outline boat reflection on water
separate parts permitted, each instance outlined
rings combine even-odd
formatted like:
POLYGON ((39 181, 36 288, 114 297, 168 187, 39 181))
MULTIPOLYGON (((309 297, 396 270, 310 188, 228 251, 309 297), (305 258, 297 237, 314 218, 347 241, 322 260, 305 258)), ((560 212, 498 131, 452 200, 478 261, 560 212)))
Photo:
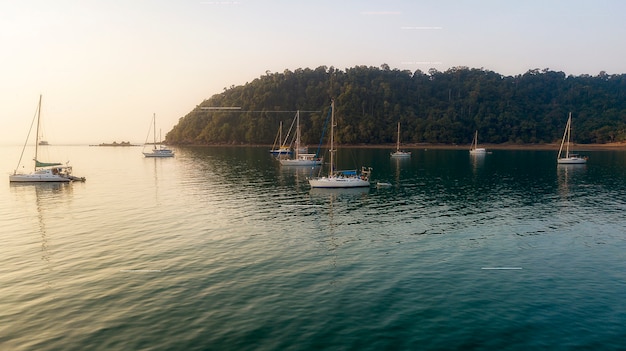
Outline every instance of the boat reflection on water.
POLYGON ((367 198, 370 190, 369 186, 364 188, 311 188, 309 197, 312 205, 316 207, 316 212, 317 220, 313 222, 317 224, 319 242, 327 248, 327 255, 324 257, 327 261, 331 270, 327 272, 328 282, 330 287, 335 287, 343 276, 340 272, 346 268, 342 266, 342 256, 346 255, 347 249, 344 247, 345 243, 356 240, 357 236, 343 230, 343 225, 347 222, 354 220, 354 215, 353 211, 360 206, 354 204, 363 202, 360 199, 367 198))
POLYGON ((49 194, 55 194, 63 192, 71 192, 72 186, 70 182, 10 182, 9 185, 12 191, 19 193, 25 196, 30 196, 35 195, 36 201, 39 202, 41 198, 46 199, 45 198, 49 197, 49 194))
POLYGON ((484 153, 470 153, 470 160, 472 167, 472 171, 474 175, 476 174, 478 170, 484 167, 485 162, 485 158, 486 152, 484 153))
POLYGON ((278 183, 287 186, 294 186, 297 188, 304 187, 309 188, 308 179, 312 177, 315 173, 318 166, 303 167, 293 166, 279 166, 276 171, 278 183))
POLYGON ((360 187, 356 188, 310 188, 310 195, 317 196, 321 196, 336 195, 332 197, 343 196, 356 196, 368 194, 370 190, 370 187, 360 187))
POLYGON ((586 164, 557 164, 557 179, 558 183, 559 193, 563 198, 567 198, 574 185, 578 183, 578 178, 586 172, 587 168, 586 164))
POLYGON ((73 185, 69 182, 42 182, 30 183, 10 182, 10 191, 17 197, 18 201, 22 201, 28 204, 26 207, 32 207, 25 216, 30 217, 34 215, 37 219, 36 231, 31 232, 39 236, 41 244, 40 252, 42 265, 38 267, 42 275, 45 288, 53 295, 56 291, 54 250, 50 250, 50 234, 48 228, 48 220, 55 215, 55 204, 62 206, 72 199, 73 185))
MULTIPOLYGON (((395 184, 400 184, 401 178, 401 174, 403 170, 407 171, 410 170, 411 162, 411 157, 390 157, 391 166, 393 167, 394 171, 394 176, 395 184)), ((377 188, 386 188, 388 183, 391 187, 391 185, 389 182, 381 180, 380 179, 376 185, 377 188)))

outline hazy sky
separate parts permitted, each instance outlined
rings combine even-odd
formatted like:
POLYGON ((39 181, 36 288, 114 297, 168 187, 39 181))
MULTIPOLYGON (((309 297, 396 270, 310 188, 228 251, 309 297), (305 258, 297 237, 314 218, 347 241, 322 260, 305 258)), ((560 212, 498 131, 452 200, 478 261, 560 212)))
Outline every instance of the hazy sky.
POLYGON ((428 71, 431 67, 443 71, 455 66, 487 69, 506 75, 522 74, 530 69, 547 68, 571 74, 626 73, 626 21, 626 1, 580 1, 428 0, 383 1, 355 0, 316 1, 244 0, 233 1, 187 0, 0 0, 0 144, 23 144, 40 94, 43 94, 43 120, 45 137, 53 144, 129 141, 141 143, 146 139, 153 112, 157 114, 157 128, 165 133, 198 104, 227 87, 245 84, 269 71, 273 72, 325 65, 343 69, 357 65, 378 66, 386 62, 391 68, 428 71))

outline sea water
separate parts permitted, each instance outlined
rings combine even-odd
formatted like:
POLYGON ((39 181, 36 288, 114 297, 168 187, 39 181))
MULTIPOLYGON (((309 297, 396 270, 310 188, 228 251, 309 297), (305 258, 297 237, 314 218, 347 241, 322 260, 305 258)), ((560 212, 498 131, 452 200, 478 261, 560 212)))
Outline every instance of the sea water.
POLYGON ((470 156, 467 150, 414 149, 411 159, 390 159, 388 149, 340 149, 338 160, 340 168, 373 167, 372 183, 385 182, 392 186, 349 190, 311 190, 306 179, 317 174, 319 168, 282 168, 263 147, 179 147, 174 158, 144 159, 140 147, 46 146, 70 160, 75 174, 88 180, 69 184, 8 184, 8 174, 15 168, 21 148, 0 146, 4 183, 0 190, 0 350, 437 350, 622 349, 626 343, 626 151, 590 151, 587 165, 556 166, 556 152, 495 150, 485 156, 470 156))

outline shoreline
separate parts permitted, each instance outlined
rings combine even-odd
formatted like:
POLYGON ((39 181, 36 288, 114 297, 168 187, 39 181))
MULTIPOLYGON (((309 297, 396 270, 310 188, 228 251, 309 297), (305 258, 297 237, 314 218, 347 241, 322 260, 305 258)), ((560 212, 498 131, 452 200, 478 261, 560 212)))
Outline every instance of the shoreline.
MULTIPOLYGON (((479 146, 488 150, 558 150, 561 143, 552 143, 550 144, 480 144, 479 146)), ((577 151, 617 151, 622 150, 626 151, 626 142, 620 142, 618 143, 596 144, 573 144, 569 147, 577 151)), ((423 149, 470 150, 470 145, 441 144, 421 143, 415 144, 406 144, 402 145, 401 149, 412 150, 423 149)), ((167 146, 179 146, 184 147, 188 146, 195 147, 267 147, 271 149, 272 145, 258 144, 221 144, 197 145, 187 144, 183 145, 169 144, 167 146)), ((393 149, 397 148, 395 144, 378 144, 374 145, 364 144, 355 144, 347 145, 337 145, 338 148, 368 148, 393 149)), ((322 148, 327 148, 327 145, 323 145, 322 148)), ((310 150, 313 146, 308 145, 310 150)))
MULTIPOLYGON (((480 144, 479 146, 488 150, 550 150, 550 151, 554 150, 558 151, 560 147, 560 143, 554 143, 550 144, 480 144)), ((609 150, 613 151, 622 149, 626 151, 626 143, 609 143, 605 144, 571 144, 569 148, 578 151, 588 151, 609 150)), ((460 150, 469 150, 471 145, 429 144, 408 144, 403 147, 409 149, 418 149, 422 148, 460 150)), ((394 149, 396 145, 388 146, 388 148, 394 149)))

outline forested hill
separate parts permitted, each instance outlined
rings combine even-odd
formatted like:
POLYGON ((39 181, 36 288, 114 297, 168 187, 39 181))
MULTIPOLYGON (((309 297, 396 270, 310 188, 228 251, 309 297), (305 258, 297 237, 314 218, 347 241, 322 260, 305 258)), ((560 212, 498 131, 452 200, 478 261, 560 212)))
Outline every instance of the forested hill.
POLYGON ((382 144, 395 142, 398 120, 402 123, 402 143, 424 143, 469 144, 476 129, 481 143, 553 143, 561 140, 569 111, 573 116, 573 137, 577 143, 604 143, 626 140, 626 76, 605 74, 573 76, 550 70, 531 70, 521 75, 505 76, 488 70, 459 67, 442 72, 432 69, 428 72, 391 69, 385 64, 379 68, 358 66, 343 71, 323 66, 317 68, 266 74, 242 86, 233 86, 203 102, 181 120, 165 137, 168 144, 273 144, 281 120, 286 132, 297 110, 314 111, 301 113, 301 125, 304 143, 311 144, 319 143, 331 99, 335 98, 337 125, 336 134, 338 142, 344 144, 382 144), (210 111, 201 107, 241 107, 240 111, 210 111))

